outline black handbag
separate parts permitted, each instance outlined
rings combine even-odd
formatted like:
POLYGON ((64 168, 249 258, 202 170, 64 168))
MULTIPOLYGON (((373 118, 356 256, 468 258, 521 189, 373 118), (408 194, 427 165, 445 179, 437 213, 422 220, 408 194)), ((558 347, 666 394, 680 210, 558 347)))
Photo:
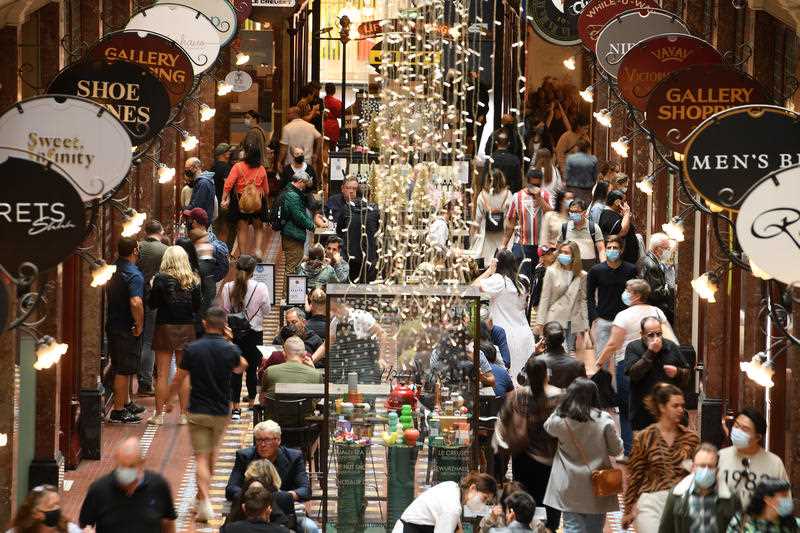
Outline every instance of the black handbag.
POLYGON ((487 211, 485 221, 485 233, 495 233, 502 232, 504 229, 505 217, 506 213, 504 209, 494 210, 491 209, 487 199, 486 206, 487 211))

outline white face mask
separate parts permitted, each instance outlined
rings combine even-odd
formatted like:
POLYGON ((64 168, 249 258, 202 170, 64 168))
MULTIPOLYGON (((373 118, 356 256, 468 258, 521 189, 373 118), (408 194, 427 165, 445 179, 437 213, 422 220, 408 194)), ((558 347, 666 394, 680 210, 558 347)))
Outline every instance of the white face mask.
POLYGON ((114 475, 117 482, 122 486, 126 486, 130 485, 137 479, 138 475, 138 469, 133 467, 123 467, 119 466, 114 471, 114 475))
POLYGON ((250 126, 252 123, 252 119, 250 118, 246 118, 244 119, 244 123, 246 126, 250 126))
POLYGON ((475 494, 467 499, 465 506, 467 508, 474 512, 478 512, 482 510, 485 506, 484 502, 479 495, 475 494))

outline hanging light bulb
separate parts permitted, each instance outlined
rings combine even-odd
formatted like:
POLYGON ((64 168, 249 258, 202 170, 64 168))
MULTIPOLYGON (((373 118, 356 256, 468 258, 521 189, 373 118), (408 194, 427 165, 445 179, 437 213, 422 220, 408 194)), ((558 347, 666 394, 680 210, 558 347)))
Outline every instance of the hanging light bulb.
POLYGON ((584 90, 580 91, 579 92, 580 97, 586 102, 591 104, 594 100, 593 95, 593 86, 589 84, 584 90))
POLYGON ((162 184, 169 183, 175 177, 176 171, 174 168, 170 167, 163 163, 160 163, 158 170, 159 183, 162 184))
POLYGON ((602 109, 593 113, 594 118, 596 119, 599 124, 607 128, 611 127, 612 122, 611 118, 611 114, 607 108, 602 109))
POLYGON ((691 286, 701 299, 706 300, 710 303, 716 303, 715 294, 717 292, 719 285, 719 278, 712 272, 707 272, 691 281, 691 286))
POLYGON ((224 96, 230 93, 233 89, 233 85, 228 83, 224 81, 220 81, 218 84, 218 88, 217 93, 218 96, 224 96))
POLYGON ((68 345, 64 343, 58 343, 52 336, 45 336, 37 342, 36 355, 37 359, 33 366, 37 370, 41 370, 50 368, 60 360, 61 356, 65 354, 68 349, 68 345))
POLYGON ((574 56, 570 56, 569 58, 565 59, 562 63, 565 68, 573 72, 576 68, 576 61, 574 56))
POLYGON ((771 275, 756 265, 752 259, 753 258, 748 257, 749 267, 750 265, 752 275, 759 278, 763 280, 767 280, 772 279, 771 275))
POLYGON ((629 150, 629 142, 628 138, 623 136, 618 139, 618 140, 611 143, 612 148, 616 154, 623 158, 627 158, 629 150))
POLYGON ((678 242, 683 242, 685 238, 684 233, 683 220, 679 217, 674 217, 671 221, 662 225, 662 229, 665 234, 671 239, 678 242))
POLYGON ((182 148, 186 151, 190 151, 195 149, 199 145, 199 141, 195 135, 188 134, 184 139, 181 144, 182 148))
POLYGON ((200 107, 200 122, 206 122, 214 117, 216 112, 215 108, 211 107, 206 104, 202 104, 200 107))
POLYGON ((117 265, 110 265, 101 259, 101 260, 96 261, 92 269, 92 278, 91 287, 99 287, 105 285, 111 278, 117 269, 117 265))
POLYGON ((250 56, 249 55, 245 53, 240 51, 241 52, 238 52, 235 58, 236 62, 236 65, 239 66, 247 64, 250 60, 250 56))
POLYGON ((673 152, 673 157, 676 162, 680 162, 684 161, 685 157, 683 153, 679 152, 673 152))
POLYGON ((124 237, 132 237, 138 234, 141 230, 143 224, 147 216, 145 213, 140 213, 131 208, 125 215, 125 221, 123 222, 122 235, 124 237))
POLYGON ((653 193, 653 184, 655 179, 655 175, 649 175, 640 181, 636 183, 636 187, 643 193, 649 196, 653 193))
POLYGON ((757 384, 766 388, 770 388, 774 386, 773 375, 774 377, 774 371, 772 363, 764 352, 759 352, 752 357, 750 361, 744 361, 740 362, 740 370, 745 373, 748 378, 757 384))

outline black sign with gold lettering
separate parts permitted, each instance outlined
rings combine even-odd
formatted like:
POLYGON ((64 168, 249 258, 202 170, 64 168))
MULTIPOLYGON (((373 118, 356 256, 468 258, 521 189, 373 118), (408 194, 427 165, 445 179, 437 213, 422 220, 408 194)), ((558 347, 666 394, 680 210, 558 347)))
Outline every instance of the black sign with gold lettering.
POLYGON ((42 271, 56 266, 72 253, 85 237, 85 209, 83 201, 72 184, 49 164, 43 165, 36 162, 11 156, 0 164, 0 182, 6 185, 0 198, 0 234, 5 242, 14 245, 0 246, 0 262, 9 272, 16 273, 23 262, 32 262, 42 271))
POLYGON ((48 88, 48 93, 75 95, 91 99, 105 107, 124 124, 131 138, 133 145, 138 145, 155 137, 165 125, 169 117, 170 109, 170 98, 162 82, 145 67, 126 61, 88 60, 73 64, 59 73, 48 88))
POLYGON ((527 0, 527 18, 539 36, 555 45, 569 46, 581 43, 578 32, 578 18, 589 0, 527 0))
MULTIPOLYGON (((753 105, 732 108, 712 116, 695 129, 687 142, 684 154, 683 171, 694 189, 707 200, 721 206, 735 210, 758 182, 772 171, 800 164, 800 115, 781 107, 764 105, 753 105)), ((798 199, 793 197, 794 204, 798 204, 798 199)))
POLYGON ((150 70, 164 85, 168 92, 172 106, 180 102, 193 87, 193 69, 190 59, 183 48, 169 38, 153 33, 130 31, 120 31, 107 35, 92 48, 87 54, 85 59, 105 59, 111 61, 116 61, 120 60, 138 64, 150 70))

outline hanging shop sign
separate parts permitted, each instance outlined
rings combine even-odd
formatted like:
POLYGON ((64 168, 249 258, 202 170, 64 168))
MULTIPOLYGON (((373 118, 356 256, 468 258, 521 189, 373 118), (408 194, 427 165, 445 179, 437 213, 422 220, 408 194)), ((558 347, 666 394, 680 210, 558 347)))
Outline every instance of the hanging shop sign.
POLYGON ((125 30, 146 31, 163 35, 173 40, 185 50, 190 58, 195 76, 201 74, 211 68, 219 54, 221 46, 216 28, 209 18, 199 10, 183 5, 171 3, 163 3, 146 8, 133 15, 126 26, 125 30))
POLYGON ((715 65, 695 65, 678 71, 663 79, 651 92, 646 109, 647 124, 657 138, 674 152, 682 152, 687 141, 693 130, 712 115, 733 107, 752 104, 766 104, 771 103, 767 90, 753 78, 733 67, 723 64, 715 65))
POLYGON ((659 8, 658 3, 652 0, 592 0, 586 6, 581 13, 578 20, 578 29, 579 37, 585 47, 594 53, 597 39, 601 31, 608 21, 626 11, 636 9, 659 8))
POLYGON ((296 3, 296 0, 252 0, 252 5, 255 7, 294 7, 296 3))
POLYGON ((225 46, 236 36, 238 29, 238 22, 236 10, 227 0, 157 0, 155 5, 166 4, 180 4, 197 10, 204 14, 211 22, 215 28, 218 34, 220 46, 225 46))
POLYGON ((624 55, 641 41, 657 35, 668 34, 690 34, 684 22, 675 15, 667 11, 659 9, 643 9, 626 11, 610 20, 601 31, 598 37, 596 45, 596 52, 597 62, 605 72, 615 80, 624 55))
POLYGON ((527 19, 540 37, 553 44, 564 46, 570 46, 580 43, 578 32, 578 18, 587 3, 587 0, 527 0, 527 19))
MULTIPOLYGON (((114 191, 128 173, 131 161, 131 139, 125 126, 106 108, 90 100, 73 96, 42 95, 18 102, 0 117, 0 145, 28 151, 27 158, 42 164, 49 161, 57 164, 56 170, 63 169, 71 180, 84 203, 99 198, 114 191)), ((11 154, 0 150, 2 156, 14 155, 24 157, 15 151, 11 154)))
POLYGON ((166 89, 173 107, 180 102, 191 90, 193 86, 193 69, 191 61, 183 48, 167 37, 152 33, 128 31, 120 31, 108 35, 95 45, 87 54, 87 59, 105 59, 109 61, 116 61, 120 60, 136 63, 150 70, 163 84, 166 89))
POLYGON ((654 87, 663 79, 674 71, 696 64, 718 64, 722 62, 722 55, 706 41, 689 35, 679 34, 666 34, 649 38, 640 42, 624 55, 617 76, 617 81, 623 97, 631 104, 641 111, 646 111, 647 101, 654 87))
MULTIPOLYGON (((695 129, 687 142, 684 154, 683 171, 693 188, 709 202, 736 210, 750 190, 770 172, 800 163, 800 116, 781 107, 764 105, 752 105, 732 108, 712 116, 695 129)), ((797 206, 799 196, 789 198, 797 206)))
POLYGON ((753 263, 779 281, 791 285, 800 282, 800 205, 800 165, 778 170, 765 177, 754 186, 741 205, 736 222, 737 238, 742 249, 753 263))
POLYGON ((226 75, 225 82, 231 86, 233 92, 245 92, 249 90, 253 83, 252 77, 246 71, 232 71, 226 75))
POLYGON ((171 108, 168 93, 161 81, 146 68, 137 64, 124 61, 90 60, 75 63, 60 72, 51 83, 47 92, 51 94, 74 95, 89 98, 106 108, 110 113, 124 124, 127 129, 133 145, 138 145, 155 137, 166 124, 171 108))
MULTIPOLYGON (((17 272, 22 262, 32 262, 42 271, 56 266, 72 253, 85 237, 85 208, 82 200, 69 180, 64 177, 65 171, 56 171, 51 163, 43 165, 29 159, 18 151, 17 155, 10 156, 0 163, 0 181, 13 185, 5 188, 0 203, 0 233, 5 241, 15 245, 0 247, 0 263, 10 272, 17 272)), ((3 147, 4 155, 13 150, 3 147)))

